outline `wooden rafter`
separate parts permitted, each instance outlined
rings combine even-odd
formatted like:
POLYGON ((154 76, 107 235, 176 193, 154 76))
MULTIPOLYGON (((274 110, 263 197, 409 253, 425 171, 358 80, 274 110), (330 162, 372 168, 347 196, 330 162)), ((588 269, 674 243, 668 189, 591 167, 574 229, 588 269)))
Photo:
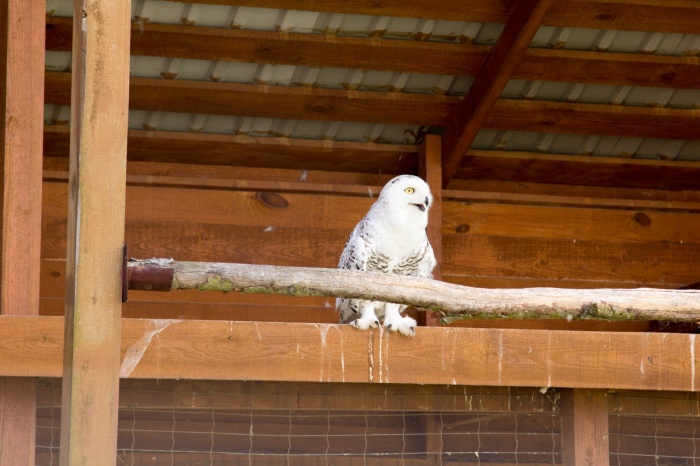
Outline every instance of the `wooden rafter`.
MULTIPOLYGON (((417 169, 416 147, 412 145, 384 144, 246 136, 188 132, 130 130, 128 134, 128 155, 130 161, 154 161, 172 163, 191 163, 211 165, 235 165, 239 166, 356 172, 377 171, 388 174, 415 173, 417 169)), ((68 157, 69 131, 68 126, 54 125, 45 127, 45 156, 68 157)))
MULTIPOLYGON (((251 322, 139 319, 123 319, 121 377, 144 379, 256 380, 401 384, 461 385, 668 390, 697 391, 700 387, 700 377, 693 354, 700 354, 699 341, 689 334, 633 333, 419 327, 413 339, 380 330, 362 332, 345 325, 308 323, 251 322), (442 364, 436 364, 436 348, 443 353, 442 364)), ((0 376, 58 377, 61 373, 61 352, 63 344, 63 317, 0 316, 0 376)))
MULTIPOLYGON (((609 1, 591 0, 576 0, 564 2, 555 2, 543 21, 543 25, 563 27, 579 27, 583 28, 686 33, 700 33, 700 25, 696 20, 700 12, 700 6, 694 0, 613 0, 609 1)), ((426 16, 426 6, 424 0, 412 0, 400 2, 390 2, 371 0, 348 2, 341 0, 332 1, 316 0, 194 0, 193 3, 198 3, 314 11, 341 13, 421 18, 426 16)), ((512 0, 472 0, 468 1, 448 0, 430 4, 430 18, 436 19, 460 21, 504 23, 508 18, 512 0)))
POLYGON ((443 139, 443 187, 446 187, 453 177, 477 134, 508 81, 521 58, 540 26, 542 20, 553 0, 516 0, 505 26, 497 42, 477 74, 467 94, 452 117, 443 139))
MULTIPOLYGON (((291 34, 283 32, 184 26, 167 24, 133 23, 131 54, 137 56, 156 56, 219 61, 299 65, 325 67, 357 68, 400 72, 457 75, 475 75, 492 47, 481 45, 397 40, 309 34, 291 34)), ((700 88, 697 72, 700 59, 696 57, 684 57, 552 49, 527 49, 513 73, 513 78, 517 79, 604 84, 635 85, 692 89, 700 88)), ((70 51, 72 23, 70 19, 48 17, 47 22, 47 50, 70 51)))
MULTIPOLYGON (((487 113, 484 99, 469 105, 477 114, 469 111, 459 97, 432 95, 310 88, 158 79, 152 78, 132 78, 130 88, 130 109, 201 114, 210 114, 331 121, 349 121, 441 126, 449 127, 444 139, 444 153, 451 148, 452 158, 448 160, 446 154, 443 163, 453 169, 443 172, 443 178, 452 179, 472 139, 480 128, 506 130, 536 131, 563 133, 698 140, 700 135, 697 129, 700 109, 655 108, 509 99, 497 99, 497 93, 490 87, 494 101, 487 113), (452 115, 458 112, 463 115, 455 119, 452 115), (465 123, 463 131, 459 129, 461 121, 465 123), (467 112, 475 117, 467 119, 467 112)), ((46 103, 66 105, 70 102, 70 73, 46 72, 46 103)))

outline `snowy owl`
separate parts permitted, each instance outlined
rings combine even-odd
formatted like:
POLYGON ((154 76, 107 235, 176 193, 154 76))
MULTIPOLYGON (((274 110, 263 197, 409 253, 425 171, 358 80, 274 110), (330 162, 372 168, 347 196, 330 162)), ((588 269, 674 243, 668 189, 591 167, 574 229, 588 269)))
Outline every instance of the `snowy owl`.
MULTIPOLYGON (((421 178, 411 175, 401 175, 390 180, 382 190, 377 200, 351 233, 340 258, 338 268, 368 271, 378 271, 403 275, 432 278, 432 271, 436 264, 434 254, 426 234, 429 208, 433 199, 429 187, 421 178)), ((397 304, 355 299, 338 298, 335 303, 340 315, 340 323, 348 323, 359 329, 378 328, 380 318, 389 331, 397 331, 408 336, 414 336, 416 321, 410 317, 401 315, 407 306, 397 304)))

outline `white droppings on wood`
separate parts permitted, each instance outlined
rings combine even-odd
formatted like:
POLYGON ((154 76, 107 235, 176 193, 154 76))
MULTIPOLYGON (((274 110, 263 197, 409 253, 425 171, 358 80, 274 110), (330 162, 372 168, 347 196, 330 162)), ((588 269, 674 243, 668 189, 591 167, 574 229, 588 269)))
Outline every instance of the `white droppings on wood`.
POLYGON ((155 327, 155 328, 146 332, 143 337, 136 342, 127 349, 120 370, 120 378, 128 378, 132 372, 137 366, 141 360, 152 340, 156 336, 172 324, 181 321, 174 319, 155 319, 150 321, 155 327))
POLYGON ((382 326, 379 326, 379 382, 382 383, 383 381, 383 361, 382 352, 383 344, 382 346, 383 334, 384 334, 382 326))
POLYGON ((502 371, 503 349, 503 330, 499 330, 499 348, 498 371, 498 385, 501 386, 502 384, 502 371))
POLYGON ((369 377, 369 381, 372 382, 373 380, 374 359, 373 350, 373 330, 368 331, 368 345, 369 365, 368 372, 369 377))
POLYGON ((695 391, 696 368, 695 359, 695 340, 696 334, 690 334, 690 349, 691 371, 691 391, 695 391))
POLYGON ((547 360, 546 358, 547 363, 547 367, 548 381, 547 386, 548 388, 552 386, 551 364, 551 333, 548 333, 547 360))

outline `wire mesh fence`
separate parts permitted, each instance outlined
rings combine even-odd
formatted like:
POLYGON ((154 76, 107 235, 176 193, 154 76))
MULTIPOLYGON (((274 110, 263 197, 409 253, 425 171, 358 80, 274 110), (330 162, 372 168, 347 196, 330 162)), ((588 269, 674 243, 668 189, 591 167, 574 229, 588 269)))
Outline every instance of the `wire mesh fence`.
MULTIPOLYGON (((481 387, 290 383, 274 382, 143 381, 123 380, 120 395, 117 465, 438 465, 442 464, 487 465, 555 465, 562 463, 562 442, 558 392, 551 390, 481 387)), ((609 393, 610 460, 613 465, 693 465, 700 462, 697 446, 700 442, 696 423, 699 413, 698 398, 695 394, 609 393)), ((60 379, 39 381, 39 402, 37 412, 37 465, 59 465, 60 417, 60 379)))

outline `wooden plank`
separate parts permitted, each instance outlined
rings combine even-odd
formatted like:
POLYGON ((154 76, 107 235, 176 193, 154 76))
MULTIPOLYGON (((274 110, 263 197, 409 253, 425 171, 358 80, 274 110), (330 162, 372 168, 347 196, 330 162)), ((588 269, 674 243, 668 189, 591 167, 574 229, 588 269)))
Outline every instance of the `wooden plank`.
POLYGON ((68 206, 67 280, 64 361, 64 389, 62 399, 61 440, 60 460, 62 464, 93 465, 115 456, 118 414, 120 321, 121 315, 121 267, 124 232, 124 205, 128 106, 130 2, 75 1, 73 9, 78 20, 74 21, 73 70, 71 121, 70 192, 68 206))
POLYGON ((443 236, 443 276, 468 275, 486 277, 500 277, 554 279, 585 281, 613 281, 628 282, 630 287, 662 287, 669 286, 678 287, 697 282, 697 271, 683 264, 697 263, 700 258, 700 247, 691 244, 649 243, 630 242, 618 243, 603 243, 596 241, 546 240, 534 238, 483 237, 466 233, 443 236))
POLYGON ((609 465, 610 452, 609 445, 608 410, 606 393, 600 390, 572 389, 567 389, 561 391, 562 441, 562 466, 604 466, 609 465))
MULTIPOLYGON (((123 379, 120 386, 120 409, 143 409, 162 410, 176 406, 180 411, 209 409, 224 410, 249 409, 253 406, 262 412, 289 409, 301 411, 340 411, 344 412, 371 411, 406 411, 425 412, 436 411, 466 413, 550 413, 552 406, 550 399, 535 388, 495 387, 481 387, 442 385, 363 384, 280 382, 188 380, 169 380, 123 379)), ((40 379, 38 387, 38 409, 60 406, 61 379, 40 379)))
MULTIPOLYGON (((364 215, 376 198, 379 191, 375 191, 375 198, 370 198, 364 186, 364 197, 287 193, 209 190, 165 187, 157 188, 130 185, 126 190, 126 219, 127 223, 138 222, 227 225, 268 228, 289 227, 305 227, 310 229, 350 231, 364 215), (181 199, 177 205, 173 205, 172 199, 181 199)), ((64 218, 68 194, 67 185, 63 183, 45 183, 44 206, 44 218, 64 218)))
MULTIPOLYGON (((453 116, 462 101, 460 97, 454 96, 325 89, 302 87, 276 86, 142 78, 132 78, 130 89, 130 109, 188 113, 317 120, 324 121, 357 121, 417 125, 448 126, 453 123, 453 116)), ((497 100, 481 121, 484 128, 492 129, 581 134, 609 135, 699 140, 700 136, 696 130, 700 109, 652 108, 630 106, 508 99, 497 100)), ((69 89, 70 73, 46 72, 46 103, 64 105, 69 104, 70 94, 69 89)), ((226 141, 235 136, 209 135, 205 139, 219 137, 226 141)), ((197 141, 203 137, 184 136, 180 139, 197 141)), ((284 144, 290 144, 283 136, 284 144)))
MULTIPOLYGON (((577 0, 562 4, 556 2, 543 20, 543 25, 550 26, 661 32, 692 33, 696 34, 700 32, 700 26, 692 19, 698 16, 700 7, 692 0, 615 0, 611 1, 589 0, 577 0)), ((432 6, 427 17, 424 0, 410 0, 399 3, 362 0, 349 4, 341 0, 329 1, 319 0, 196 0, 192 3, 197 3, 315 11, 338 13, 424 18, 458 21, 506 23, 509 15, 512 0, 472 0, 468 2, 457 0, 448 0, 432 6)))
MULTIPOLYGON (((415 146, 384 144, 310 140, 236 135, 130 130, 128 134, 128 156, 130 161, 144 161, 170 163, 184 163, 285 169, 362 172, 394 174, 415 173, 417 166, 415 146)), ((66 157, 68 153, 69 130, 66 126, 54 125, 46 127, 44 151, 47 156, 66 157)))
MULTIPOLYGON (((264 192, 344 195, 366 197, 370 192, 375 193, 393 176, 380 174, 265 168, 146 162, 128 162, 127 167, 127 185, 158 187, 199 188, 264 192)), ((536 206, 560 206, 611 209, 638 209, 646 211, 680 211, 687 212, 700 211, 700 191, 657 189, 625 188, 610 186, 559 185, 541 183, 468 179, 453 179, 448 190, 443 190, 445 198, 453 202, 496 203, 536 206)), ((44 159, 44 182, 68 182, 67 159, 49 157, 44 159)), ((697 164, 659 161, 645 164, 650 175, 655 167, 673 170, 675 175, 681 178, 688 178, 683 171, 693 172, 697 164)), ((645 165, 640 163, 653 161, 606 157, 616 163, 597 164, 601 176, 608 177, 604 170, 619 172, 623 165, 645 165)), ((561 156, 546 156, 556 163, 560 161, 601 158, 561 156)), ((478 151, 488 158, 510 157, 498 151, 478 151)), ((530 153, 534 162, 542 165, 545 159, 541 154, 530 153)), ((577 173, 587 170, 587 163, 583 162, 577 173)), ((521 163, 526 163, 522 153, 516 153, 521 163)))
MULTIPOLYGON (((304 87, 195 81, 133 77, 130 86, 130 108, 135 109, 187 113, 197 113, 330 121, 353 121, 414 124, 443 124, 449 120, 452 107, 460 101, 460 97, 401 93, 393 93, 304 87)), ((46 72, 46 103, 66 105, 69 99, 70 73, 46 72)))
POLYGON ((700 217, 698 213, 604 209, 580 207, 540 206, 499 204, 493 203, 470 203, 444 202, 444 210, 443 235, 460 234, 518 238, 545 238, 554 240, 610 242, 700 244, 700 217))
POLYGON ((696 130, 700 114, 700 110, 690 109, 641 107, 576 103, 572 104, 552 101, 530 101, 510 99, 498 101, 484 122, 484 128, 578 134, 613 135, 650 138, 699 140, 700 136, 696 130), (627 124, 628 129, 623 128, 627 124))
POLYGON ((516 0, 503 30, 493 48, 479 70, 464 99, 454 113, 443 138, 443 187, 446 187, 458 168, 489 113, 500 95, 525 51, 528 47, 551 3, 551 0, 516 0))
MULTIPOLYGON (((696 243, 650 243, 637 241, 615 242, 592 240, 537 238, 479 235, 467 233, 443 235, 443 277, 455 281, 460 276, 490 277, 496 279, 522 279, 559 280, 571 287, 573 282, 589 283, 589 286, 601 286, 605 283, 626 283, 628 287, 681 287, 698 281, 697 272, 692 265, 700 259, 700 246, 696 243)), ((336 267, 339 253, 347 237, 347 231, 325 229, 312 232, 305 228, 279 227, 266 231, 267 227, 249 226, 169 223, 164 230, 162 223, 142 222, 131 222, 127 225, 126 236, 132 257, 173 257, 179 260, 195 260, 300 266, 336 267)), ((65 219, 46 219, 43 226, 42 255, 47 259, 62 259, 66 258, 65 219)))
MULTIPOLYGON (((3 2, 0 11, 0 109, 4 120, 0 128, 0 236, 2 243, 0 250, 0 315, 37 315, 39 311, 39 276, 41 233, 41 175, 42 153, 44 43, 45 2, 41 0, 27 1, 8 0, 3 2)), ((32 378, 15 379, 0 377, 0 465, 35 464, 36 398, 36 381, 32 378)))
MULTIPOLYGON (((284 32, 185 26, 181 25, 134 22, 132 26, 131 54, 138 56, 157 56, 218 61, 299 65, 322 67, 355 68, 361 63, 363 69, 416 73, 456 75, 475 75, 488 55, 491 46, 474 45, 465 37, 454 37, 455 42, 426 42, 415 36, 415 41, 340 36, 329 34, 297 34, 284 32)), ((513 78, 518 79, 694 89, 700 88, 700 82, 696 77, 696 68, 700 60, 696 57, 684 57, 553 49, 527 49, 513 73, 513 78)), ((47 50, 70 51, 72 22, 69 18, 47 17, 47 50)))
MULTIPOLYGON (((673 334, 557 331, 418 327, 415 338, 407 338, 381 330, 362 332, 346 325, 213 321, 124 319, 122 329, 122 353, 126 358, 122 365, 122 377, 160 379, 252 380, 404 384, 490 385, 499 386, 632 389, 698 391, 700 374, 695 369, 698 351, 695 335, 673 334), (435 363, 435 348, 441 352, 444 365, 435 363)), ((61 376, 61 352, 63 344, 63 319, 59 317, 0 316, 0 376, 61 376)))
POLYGON ((561 185, 586 185, 599 187, 640 188, 655 190, 685 190, 700 191, 700 168, 697 163, 678 161, 647 161, 618 157, 599 157, 583 155, 570 156, 562 155, 547 155, 524 152, 484 151, 470 151, 457 174, 458 178, 467 179, 506 181, 530 183, 545 183, 561 185))

